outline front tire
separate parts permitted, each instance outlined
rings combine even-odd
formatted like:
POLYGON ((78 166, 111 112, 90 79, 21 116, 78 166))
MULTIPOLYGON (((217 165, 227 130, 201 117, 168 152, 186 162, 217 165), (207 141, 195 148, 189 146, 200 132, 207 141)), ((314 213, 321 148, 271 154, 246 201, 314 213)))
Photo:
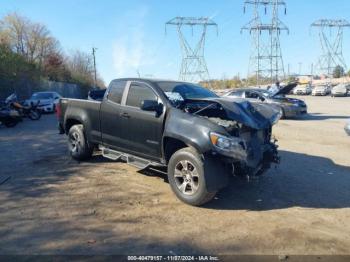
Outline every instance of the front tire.
POLYGON ((68 133, 68 146, 70 154, 73 159, 81 161, 82 160, 87 160, 87 159, 91 158, 93 151, 93 147, 89 144, 85 135, 83 125, 75 125, 70 128, 70 129, 68 133))
POLYGON ((16 126, 18 123, 18 121, 16 120, 10 120, 8 121, 4 121, 3 123, 7 128, 11 128, 16 126))
POLYGON ((28 113, 28 117, 32 120, 39 120, 41 117, 41 112, 38 110, 30 110, 29 115, 28 113))
POLYGON ((203 157, 193 148, 188 147, 179 150, 172 155, 169 161, 168 166, 168 179, 172 190, 180 200, 187 204, 195 206, 199 206, 204 204, 212 200, 216 193, 216 191, 212 192, 208 192, 207 189, 205 175, 209 168, 205 167, 203 157))

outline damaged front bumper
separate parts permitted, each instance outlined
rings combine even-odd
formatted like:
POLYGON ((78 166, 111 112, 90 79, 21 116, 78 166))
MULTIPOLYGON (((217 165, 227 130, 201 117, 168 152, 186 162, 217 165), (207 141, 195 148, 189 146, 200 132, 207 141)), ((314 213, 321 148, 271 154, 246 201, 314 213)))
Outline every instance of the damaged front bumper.
POLYGON ((261 175, 265 172, 270 168, 272 164, 279 164, 280 160, 277 148, 276 140, 267 142, 263 144, 259 143, 259 141, 253 139, 247 143, 242 140, 241 147, 231 151, 226 151, 219 148, 215 148, 214 154, 219 154, 224 157, 224 161, 232 166, 234 175, 243 176, 257 176, 261 175))

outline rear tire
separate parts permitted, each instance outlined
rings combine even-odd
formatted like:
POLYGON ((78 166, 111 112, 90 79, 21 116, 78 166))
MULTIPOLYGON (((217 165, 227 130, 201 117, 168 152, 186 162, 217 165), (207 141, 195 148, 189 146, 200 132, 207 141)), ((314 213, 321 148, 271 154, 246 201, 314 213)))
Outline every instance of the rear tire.
POLYGON ((73 159, 81 161, 81 160, 85 160, 90 159, 93 153, 93 146, 89 145, 89 144, 85 135, 84 129, 83 125, 75 125, 70 128, 70 129, 68 133, 68 146, 70 154, 73 159))
POLYGON ((179 199, 185 203, 191 205, 196 206, 200 206, 210 201, 216 195, 216 191, 212 192, 208 192, 207 189, 205 175, 209 168, 204 165, 204 161, 202 156, 193 148, 188 147, 179 150, 172 155, 169 161, 168 166, 168 179, 172 190, 179 199))

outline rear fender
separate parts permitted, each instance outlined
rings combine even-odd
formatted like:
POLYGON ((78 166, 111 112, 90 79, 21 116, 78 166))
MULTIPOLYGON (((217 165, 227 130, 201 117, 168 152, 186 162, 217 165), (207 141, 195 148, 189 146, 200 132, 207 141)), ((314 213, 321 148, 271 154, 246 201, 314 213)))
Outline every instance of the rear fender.
POLYGON ((92 141, 91 132, 91 123, 87 114, 86 111, 78 108, 73 108, 73 110, 72 110, 69 108, 68 107, 66 114, 65 113, 64 125, 66 133, 68 133, 71 126, 70 123, 73 122, 78 122, 84 126, 84 128, 85 134, 88 140, 88 141, 92 141))

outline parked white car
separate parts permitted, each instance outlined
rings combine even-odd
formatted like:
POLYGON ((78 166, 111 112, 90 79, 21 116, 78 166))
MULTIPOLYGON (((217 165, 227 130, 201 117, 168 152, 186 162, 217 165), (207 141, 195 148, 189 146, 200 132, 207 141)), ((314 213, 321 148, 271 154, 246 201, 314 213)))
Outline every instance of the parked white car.
POLYGON ((312 87, 309 85, 298 85, 297 87, 293 89, 293 94, 296 95, 310 95, 312 92, 312 87))
POLYGON ((331 90, 331 87, 328 85, 322 85, 320 86, 316 86, 312 91, 312 95, 315 96, 325 96, 329 94, 330 94, 331 90))
POLYGON ((56 105, 61 97, 57 92, 46 91, 44 92, 37 92, 33 93, 30 99, 26 100, 25 104, 29 104, 32 103, 36 104, 39 100, 40 101, 38 107, 42 112, 52 113, 55 112, 56 105))
POLYGON ((349 86, 345 84, 340 84, 336 86, 331 90, 331 95, 332 97, 341 96, 347 96, 349 91, 349 86))

